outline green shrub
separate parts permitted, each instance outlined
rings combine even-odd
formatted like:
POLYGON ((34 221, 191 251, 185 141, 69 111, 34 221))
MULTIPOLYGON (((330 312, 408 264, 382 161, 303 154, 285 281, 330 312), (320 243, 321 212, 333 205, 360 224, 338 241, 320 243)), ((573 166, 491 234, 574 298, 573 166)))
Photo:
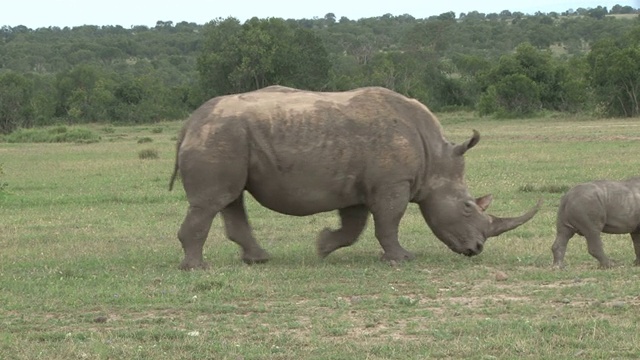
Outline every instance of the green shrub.
POLYGON ((42 129, 20 129, 13 132, 6 136, 6 141, 10 143, 32 143, 51 142, 52 134, 42 129))
POLYGON ((151 132, 155 134, 158 134, 163 132, 163 128, 161 127, 156 127, 152 129, 151 128, 151 132))
POLYGON ((149 137, 145 137, 138 139, 137 143, 138 142, 140 144, 153 142, 153 139, 149 137))
POLYGON ((566 185, 544 185, 538 186, 531 184, 526 184, 519 187, 519 192, 530 192, 553 193, 564 193, 569 190, 570 186, 566 185))
POLYGON ((141 159, 146 159, 144 160, 153 159, 158 159, 159 157, 158 151, 154 149, 144 149, 139 151, 138 156, 141 159))
POLYGON ((115 129, 112 125, 108 125, 104 127, 103 126, 102 131, 107 134, 111 134, 115 133, 115 129))
POLYGON ((54 134, 62 134, 67 133, 68 129, 66 126, 57 126, 49 129, 49 133, 54 134))
POLYGON ((59 143, 63 142, 82 143, 94 143, 100 141, 100 137, 89 129, 81 128, 72 128, 70 129, 64 126, 59 126, 52 128, 18 129, 5 137, 5 140, 10 143, 59 143))
POLYGON ((79 128, 74 128, 66 132, 58 134, 54 137, 54 142, 63 142, 86 143, 94 143, 99 141, 100 137, 89 129, 79 128))

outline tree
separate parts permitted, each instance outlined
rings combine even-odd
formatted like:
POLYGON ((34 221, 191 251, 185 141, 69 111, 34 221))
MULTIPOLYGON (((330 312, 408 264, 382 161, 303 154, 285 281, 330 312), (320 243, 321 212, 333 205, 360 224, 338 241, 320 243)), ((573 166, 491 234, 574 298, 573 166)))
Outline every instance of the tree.
MULTIPOLYGON (((636 41, 620 42, 610 39, 600 41, 595 44, 587 58, 590 68, 589 74, 592 85, 595 89, 597 97, 603 107, 605 114, 615 116, 624 116, 631 117, 640 115, 640 43, 636 41)), ((632 34, 626 39, 633 39, 632 34)))
POLYGON ((330 13, 325 14, 324 19, 327 25, 330 26, 335 24, 336 22, 336 18, 335 14, 330 12, 330 13))
POLYGON ((199 78, 204 92, 207 97, 233 93, 235 88, 229 77, 241 60, 238 50, 239 37, 242 31, 242 27, 239 21, 233 17, 225 19, 218 19, 210 22, 205 25, 203 30, 204 34, 204 41, 202 50, 197 59, 197 69, 199 74, 199 78))
POLYGON ((451 43, 452 33, 456 27, 455 14, 452 12, 442 14, 436 19, 416 24, 410 31, 407 38, 408 42, 414 46, 417 46, 421 48, 428 48, 440 52, 446 50, 451 43))
POLYGON ((26 76, 32 85, 32 89, 30 99, 30 103, 32 107, 32 121, 30 122, 33 126, 52 125, 55 121, 55 115, 57 96, 56 79, 53 74, 27 74, 26 76))
POLYGON ((111 89, 113 82, 113 78, 104 74, 98 67, 91 65, 80 65, 67 72, 60 73, 57 77, 58 101, 56 111, 56 115, 67 119, 74 122, 91 122, 104 121, 108 119, 108 109, 113 103, 113 96, 111 89))
POLYGON ((589 16, 595 18, 599 20, 604 19, 608 12, 606 7, 598 6, 597 8, 591 9, 588 10, 587 13, 589 16))
POLYGON ((328 76, 330 65, 328 55, 319 37, 309 30, 276 18, 262 20, 254 18, 240 26, 236 19, 229 19, 208 25, 206 35, 205 46, 198 60, 198 66, 202 83, 210 86, 205 89, 211 96, 255 90, 267 86, 277 84, 315 90, 325 87, 328 83, 328 76))
POLYGON ((622 6, 618 4, 615 4, 611 9, 609 13, 612 14, 630 14, 634 13, 634 11, 633 7, 626 5, 628 6, 622 6))
POLYGON ((511 11, 507 10, 504 10, 500 12, 500 16, 503 20, 508 19, 512 17, 512 15, 511 11))
POLYGON ((502 116, 526 116, 539 109, 543 108, 557 111, 563 90, 555 77, 556 71, 550 52, 538 50, 530 44, 525 43, 518 46, 515 53, 510 55, 503 55, 495 67, 480 75, 485 93, 482 97, 479 104, 479 111, 485 115, 494 112, 502 116))
POLYGON ((495 84, 490 86, 488 90, 483 95, 479 103, 479 114, 484 115, 494 113, 501 117, 521 117, 531 115, 540 109, 540 91, 538 86, 533 80, 522 74, 512 74, 506 76, 495 84))
POLYGON ((31 84, 25 76, 14 72, 0 73, 0 133, 9 133, 20 127, 27 127, 31 125, 30 123, 33 110, 30 101, 32 89, 31 84))

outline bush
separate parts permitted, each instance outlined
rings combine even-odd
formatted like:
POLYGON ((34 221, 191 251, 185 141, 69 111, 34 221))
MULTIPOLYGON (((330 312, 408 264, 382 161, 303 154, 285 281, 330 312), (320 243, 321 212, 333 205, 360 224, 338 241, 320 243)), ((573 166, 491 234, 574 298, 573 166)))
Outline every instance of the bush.
POLYGON ((144 160, 153 159, 158 159, 159 157, 158 151, 154 149, 144 149, 140 151, 139 150, 138 156, 139 158, 144 160))
POLYGON ((539 88, 535 82, 524 75, 520 74, 516 74, 506 76, 497 83, 488 87, 486 92, 480 98, 477 107, 480 116, 493 114, 497 118, 516 118, 530 116, 541 108, 539 88))
POLYGON ((153 139, 149 137, 145 137, 138 139, 137 143, 138 142, 140 144, 153 142, 153 139))
POLYGON ((99 141, 100 137, 96 134, 90 130, 81 128, 74 128, 69 131, 59 134, 54 137, 54 142, 63 142, 86 143, 94 143, 99 141))
POLYGON ((559 193, 561 194, 567 192, 570 188, 570 186, 564 184, 558 185, 553 184, 551 185, 542 185, 538 186, 531 184, 525 184, 519 188, 519 191, 524 192, 530 192, 553 193, 559 193))
POLYGON ((156 127, 151 129, 151 132, 155 134, 158 134, 163 132, 163 128, 161 127, 156 127))
POLYGON ((73 128, 69 129, 65 126, 59 126, 54 128, 20 129, 15 131, 5 137, 6 142, 13 143, 60 143, 64 142, 79 143, 94 143, 100 141, 100 137, 89 129, 81 128, 73 128))
POLYGON ((102 129, 103 132, 108 134, 112 134, 115 133, 115 129, 112 125, 108 125, 103 128, 102 129))

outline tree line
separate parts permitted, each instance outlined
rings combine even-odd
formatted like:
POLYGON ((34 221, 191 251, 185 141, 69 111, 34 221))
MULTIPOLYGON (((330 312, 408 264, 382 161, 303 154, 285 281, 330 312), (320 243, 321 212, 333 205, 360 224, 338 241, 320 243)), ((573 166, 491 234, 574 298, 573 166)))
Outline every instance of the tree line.
POLYGON ((0 28, 0 132, 7 133, 17 128, 62 123, 107 122, 117 124, 143 123, 183 118, 204 101, 214 96, 251 90, 274 84, 313 90, 338 91, 364 86, 383 86, 420 100, 435 111, 470 110, 484 116, 523 117, 546 111, 594 114, 600 116, 640 116, 638 93, 640 89, 640 19, 637 8, 617 5, 609 10, 605 7, 530 14, 508 11, 486 14, 475 11, 458 14, 450 12, 419 20, 409 15, 390 15, 353 20, 330 13, 322 17, 310 19, 253 18, 242 23, 236 18, 219 18, 202 25, 185 22, 158 21, 155 27, 135 26, 128 29, 118 26, 53 27, 33 29, 22 26, 0 28))

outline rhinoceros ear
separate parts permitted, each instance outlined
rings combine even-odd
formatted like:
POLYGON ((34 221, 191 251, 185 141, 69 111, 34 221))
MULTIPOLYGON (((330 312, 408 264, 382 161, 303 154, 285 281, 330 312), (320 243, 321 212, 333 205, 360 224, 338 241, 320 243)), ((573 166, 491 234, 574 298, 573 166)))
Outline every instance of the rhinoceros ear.
POLYGON ((455 146, 454 151, 455 155, 462 155, 468 150, 474 146, 478 143, 480 139, 480 135, 478 131, 474 129, 472 137, 463 143, 455 146))
POLYGON ((476 198, 475 201, 478 206, 483 210, 481 211, 486 211, 492 201, 492 196, 493 195, 489 194, 482 197, 476 198))

